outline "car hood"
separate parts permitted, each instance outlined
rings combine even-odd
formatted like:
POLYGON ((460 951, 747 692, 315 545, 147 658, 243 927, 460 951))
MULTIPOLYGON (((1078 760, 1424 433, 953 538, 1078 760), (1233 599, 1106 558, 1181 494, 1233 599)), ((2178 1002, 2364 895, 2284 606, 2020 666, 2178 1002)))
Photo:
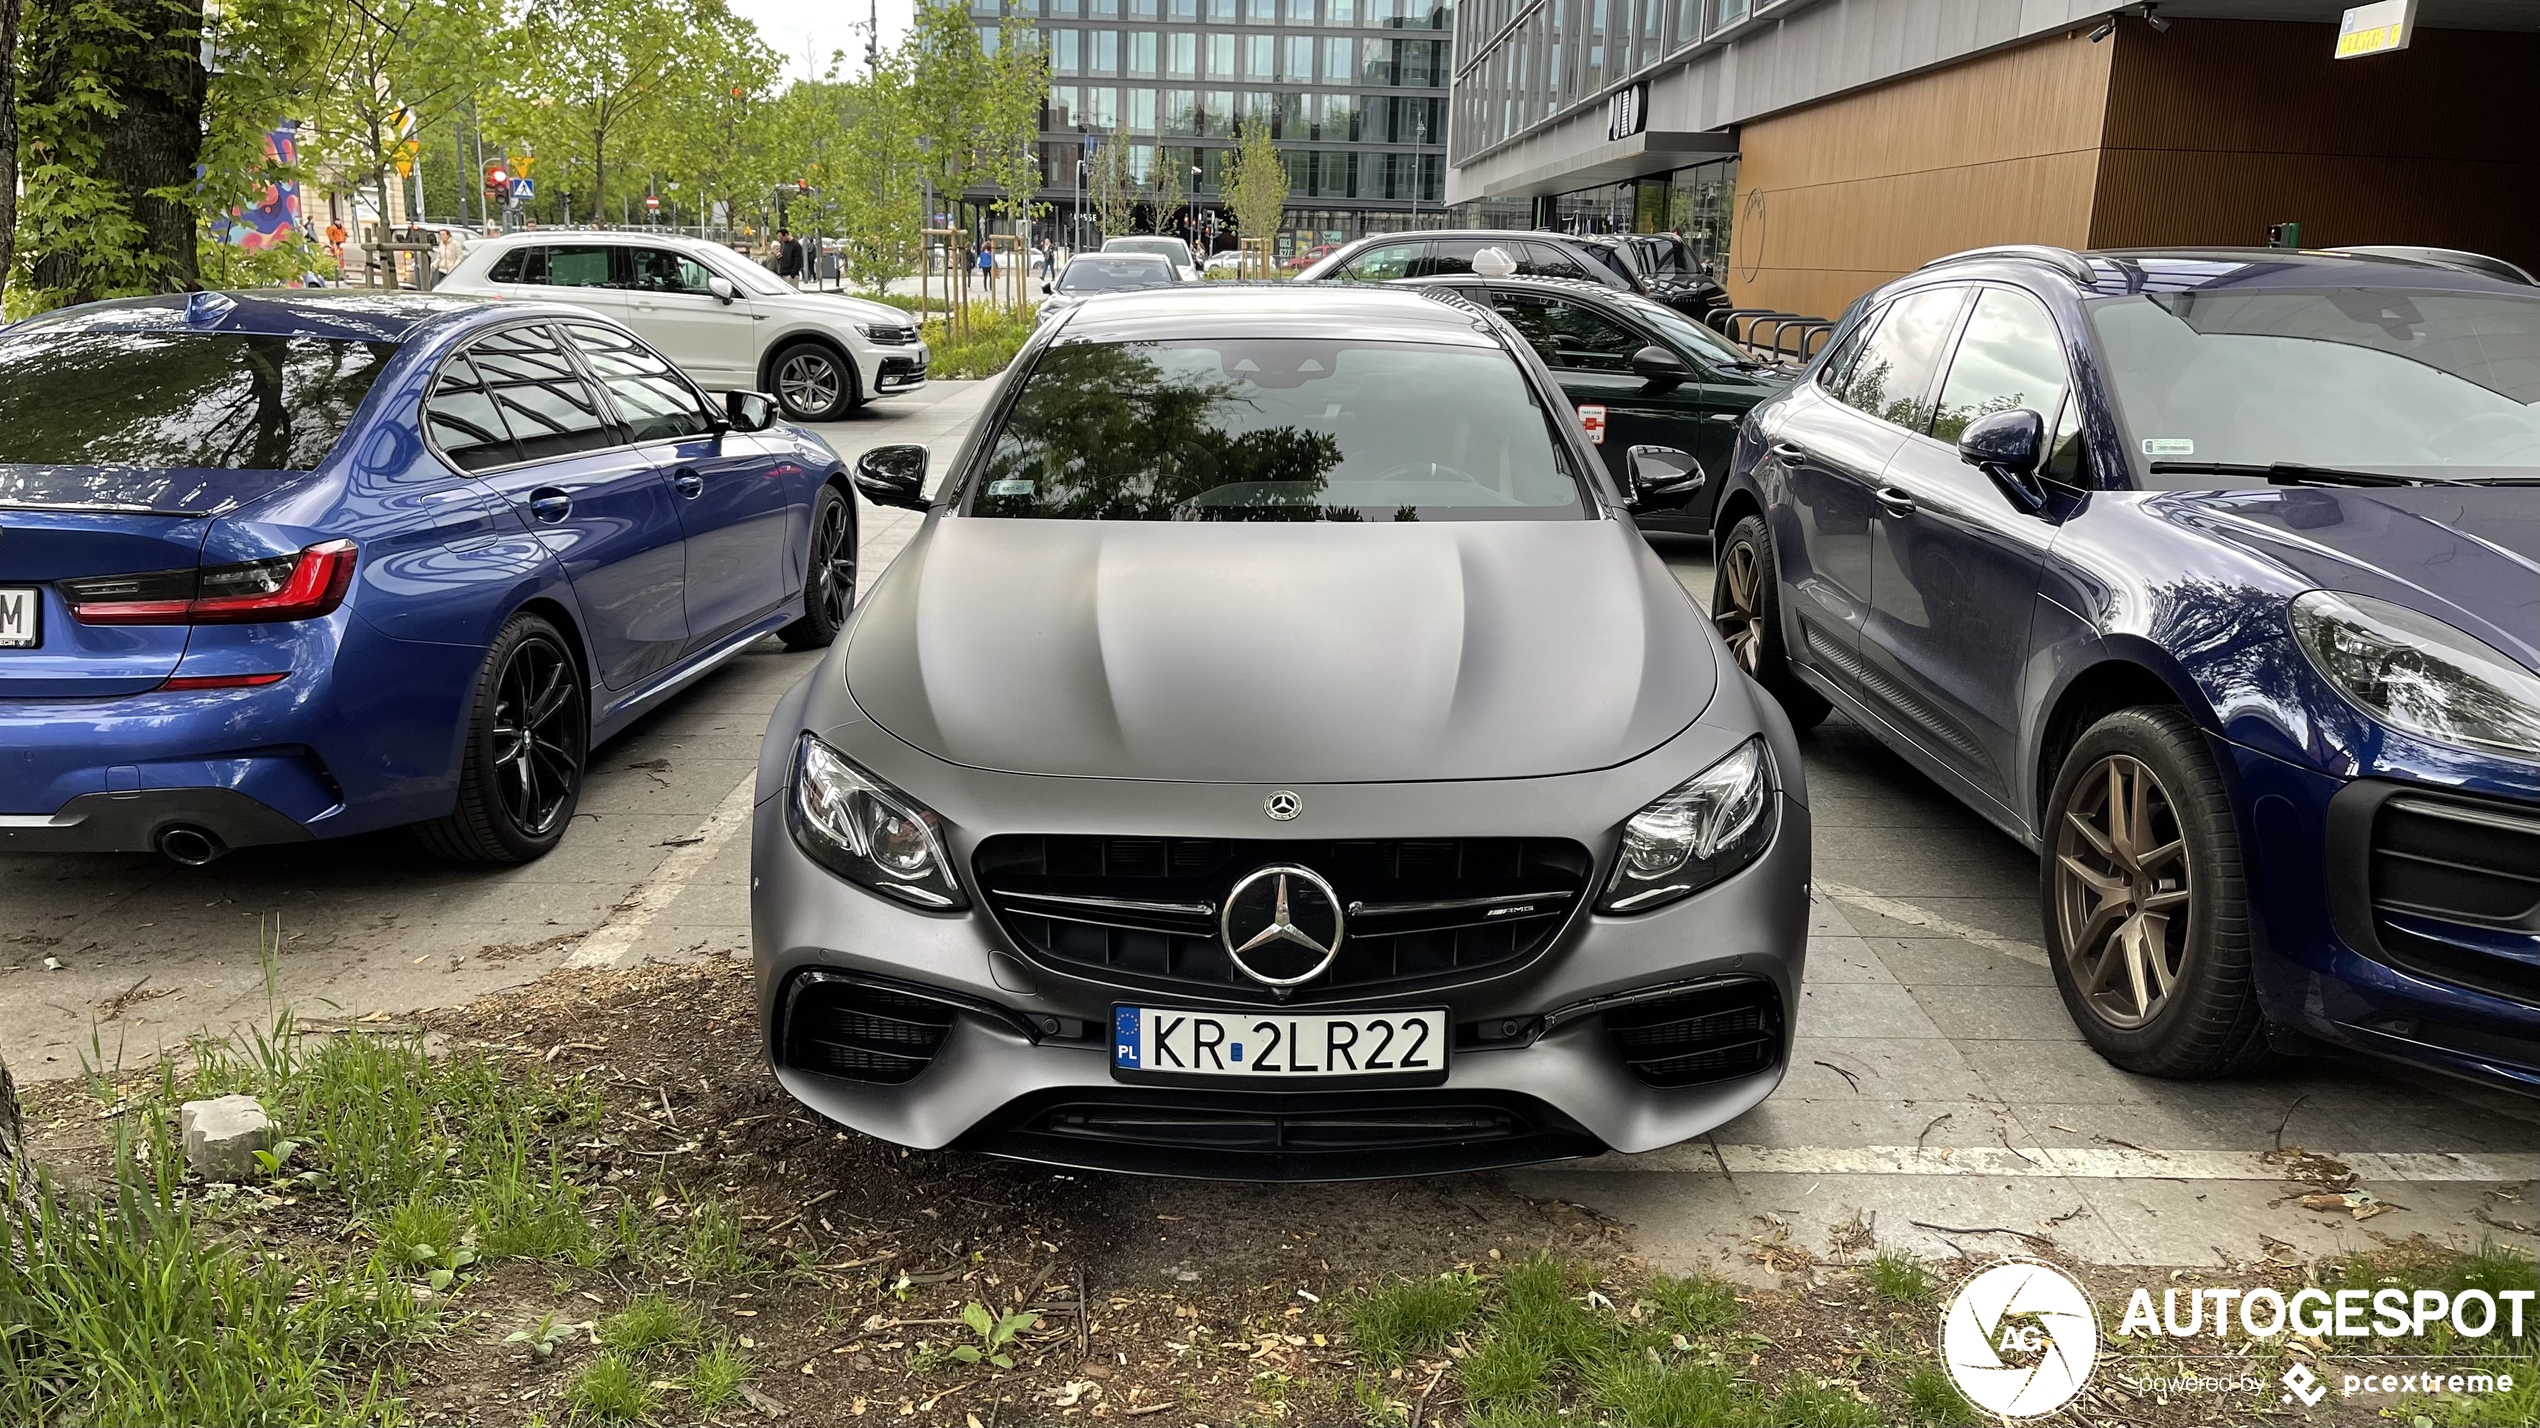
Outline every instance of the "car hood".
POLYGON ((912 327, 919 325, 916 314, 894 306, 843 294, 812 291, 799 293, 793 296, 750 294, 752 301, 829 317, 845 316, 852 321, 912 327))
POLYGON ((953 763, 1004 772, 1202 782, 1303 783, 1455 780, 1552 775, 1615 765, 1655 748, 1699 717, 1719 680, 1716 640, 1690 599, 1627 523, 1612 520, 1415 523, 1191 524, 936 518, 894 565, 855 621, 845 659, 846 684, 864 713, 902 740, 953 763))
POLYGON ((2540 665, 2540 493, 2526 486, 2420 486, 2368 490, 2315 488, 2203 493, 2176 498, 2172 518, 2185 520, 2289 570, 2310 585, 2393 599, 2477 634, 2537 670, 2540 665))

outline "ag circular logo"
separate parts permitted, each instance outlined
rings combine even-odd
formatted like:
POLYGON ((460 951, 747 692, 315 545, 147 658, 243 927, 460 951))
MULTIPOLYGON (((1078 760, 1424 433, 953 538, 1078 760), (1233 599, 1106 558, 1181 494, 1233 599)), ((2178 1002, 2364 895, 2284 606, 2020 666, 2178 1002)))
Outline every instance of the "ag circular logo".
POLYGON ((1944 1310, 1939 1347, 1942 1366, 1961 1393, 1980 1410, 2005 1419, 2033 1418, 2057 1411, 2077 1397, 2090 1378, 2099 1350, 2099 1329, 2093 1304, 2081 1285, 2058 1267, 2033 1259, 2011 1258, 1980 1271, 1961 1284, 1944 1310))
POLYGON ((1221 916, 1221 938, 1236 967, 1255 981, 1271 987, 1293 987, 1321 974, 1332 962, 1342 941, 1344 917, 1340 900, 1328 882, 1312 870, 1296 864, 1274 864, 1259 868, 1241 878, 1228 893, 1221 916))

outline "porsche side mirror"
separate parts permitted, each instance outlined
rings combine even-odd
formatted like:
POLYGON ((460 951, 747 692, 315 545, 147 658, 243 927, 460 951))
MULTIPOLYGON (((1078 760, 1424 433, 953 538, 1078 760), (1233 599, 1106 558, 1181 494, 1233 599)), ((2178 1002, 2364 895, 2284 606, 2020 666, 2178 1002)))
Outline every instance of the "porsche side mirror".
POLYGON ((920 511, 928 508, 923 492, 929 460, 928 447, 918 444, 893 444, 871 449, 858 459, 851 478, 856 489, 876 504, 920 511))
POLYGON ((1959 436, 1958 449, 1961 460, 1985 472, 2023 512, 2034 515, 2045 508, 2045 494, 2035 478, 2044 456, 2045 438, 2044 419, 2035 411, 2022 408, 1993 413, 1968 424, 1959 436))
POLYGON ((1691 368, 1679 355, 1664 347, 1653 344, 1640 349, 1630 358, 1633 373, 1647 381, 1654 390, 1670 390, 1690 380, 1693 375, 1691 368))
POLYGON ((1680 449, 1655 445, 1634 445, 1626 451, 1626 508, 1635 514, 1680 510, 1690 505, 1707 485, 1707 474, 1694 456, 1680 449))
POLYGON ((736 301, 737 289, 729 280, 720 276, 710 276, 707 281, 707 286, 710 293, 726 306, 736 301))

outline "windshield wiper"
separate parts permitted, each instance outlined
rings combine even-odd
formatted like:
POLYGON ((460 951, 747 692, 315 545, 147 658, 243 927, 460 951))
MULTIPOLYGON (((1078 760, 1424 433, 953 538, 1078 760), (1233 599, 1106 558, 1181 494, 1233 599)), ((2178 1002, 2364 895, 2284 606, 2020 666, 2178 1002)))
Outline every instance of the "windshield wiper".
POLYGON ((2183 461, 2152 461, 2147 469, 2154 474, 2202 474, 2236 476, 2268 480, 2271 484, 2283 486, 2329 485, 2377 488, 2466 484, 2454 478, 2323 467, 2301 463, 2279 462, 2264 464, 2183 461))

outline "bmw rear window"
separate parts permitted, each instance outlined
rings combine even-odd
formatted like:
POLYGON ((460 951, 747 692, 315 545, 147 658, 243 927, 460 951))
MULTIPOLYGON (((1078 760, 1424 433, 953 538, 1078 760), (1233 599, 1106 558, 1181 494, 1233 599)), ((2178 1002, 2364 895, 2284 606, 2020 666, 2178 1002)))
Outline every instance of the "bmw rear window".
POLYGON ((372 384, 398 350, 397 344, 275 335, 92 331, 67 333, 40 329, 0 342, 0 464, 303 471, 317 468, 339 441, 372 384))

